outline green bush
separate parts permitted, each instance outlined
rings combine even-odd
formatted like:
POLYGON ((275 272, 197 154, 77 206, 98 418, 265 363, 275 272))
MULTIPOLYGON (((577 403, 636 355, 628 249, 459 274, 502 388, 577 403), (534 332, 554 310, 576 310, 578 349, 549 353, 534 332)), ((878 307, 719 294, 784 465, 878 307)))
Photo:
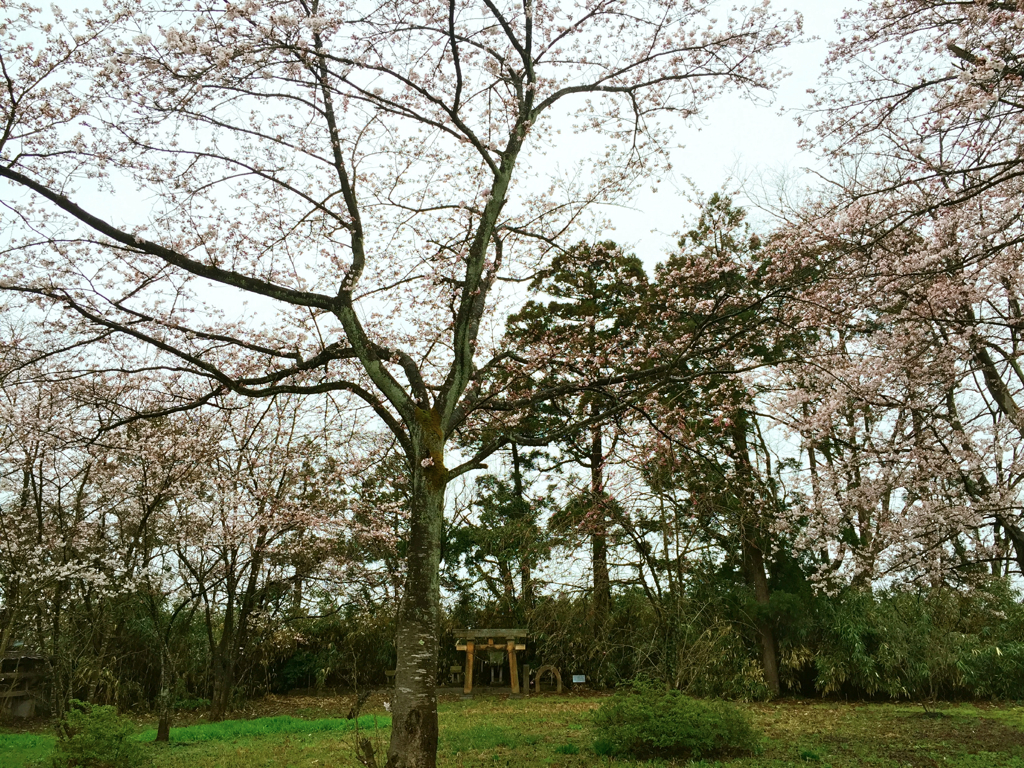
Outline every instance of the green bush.
POLYGON ((814 666, 817 689, 824 694, 875 695, 922 700, 967 697, 1017 699, 1024 688, 1024 616, 1019 595, 1003 580, 995 580, 970 591, 945 588, 925 588, 915 591, 894 590, 873 592, 849 590, 833 598, 816 598, 816 633, 808 648, 783 650, 781 667, 792 678, 795 665, 814 666))
POLYGON ((143 747, 134 738, 135 729, 131 721, 118 715, 115 706, 97 706, 73 699, 69 710, 58 728, 58 739, 52 758, 52 768, 139 768, 149 762, 143 747))
POLYGON ((600 734, 593 747, 598 754, 628 755, 642 759, 654 757, 678 757, 698 759, 707 756, 757 751, 761 741, 746 715, 732 705, 721 702, 704 702, 692 699, 676 691, 657 690, 649 686, 638 686, 635 693, 616 695, 595 713, 595 726, 600 734))

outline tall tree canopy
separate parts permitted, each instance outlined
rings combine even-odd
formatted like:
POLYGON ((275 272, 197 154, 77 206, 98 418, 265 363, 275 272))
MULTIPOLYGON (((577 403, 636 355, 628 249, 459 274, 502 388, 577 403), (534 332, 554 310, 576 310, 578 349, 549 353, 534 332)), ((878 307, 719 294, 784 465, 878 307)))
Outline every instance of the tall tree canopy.
POLYGON ((804 441, 811 469, 810 508, 814 513, 803 542, 820 548, 820 558, 829 577, 864 582, 885 573, 899 572, 932 579, 980 560, 1001 560, 1009 546, 1024 566, 1020 494, 1023 378, 1020 366, 1022 321, 1020 297, 1024 265, 1022 208, 1024 9, 1020 2, 941 2, 934 0, 868 2, 842 20, 844 37, 832 45, 824 83, 811 116, 818 131, 810 143, 827 157, 833 186, 805 206, 793 222, 789 249, 818 264, 819 278, 803 297, 802 322, 819 330, 817 349, 791 372, 792 397, 785 405, 804 441))
MULTIPOLYGON (((4 0, 0 42, 0 167, 4 261, 0 287, 30 297, 72 330, 102 328, 104 342, 82 366, 147 374, 159 366, 173 372, 164 385, 177 408, 202 403, 226 391, 250 395, 339 393, 373 412, 400 444, 409 472, 410 510, 404 596, 398 618, 396 694, 389 766, 433 766, 438 727, 434 688, 438 635, 438 566, 446 485, 512 437, 507 431, 459 466, 447 467, 445 445, 482 403, 477 382, 495 354, 487 335, 501 309, 501 279, 524 274, 577 223, 587 204, 620 197, 640 177, 660 173, 671 131, 659 115, 692 116, 724 88, 756 95, 772 87, 778 74, 766 63, 771 53, 796 38, 800 19, 782 22, 764 5, 720 13, 706 0, 588 0, 582 3, 451 0, 445 4, 395 0, 374 4, 292 0, 269 3, 107 2, 100 11, 69 16, 4 0), (549 116, 558 108, 575 116, 575 130, 601 136, 607 147, 585 173, 550 179, 553 191, 525 182, 557 135, 549 116), (139 193, 130 205, 110 193, 134 185, 139 193), (244 296, 257 302, 249 314, 236 308, 244 296)), ((675 366, 671 354, 643 372, 654 378, 675 366)), ((107 426, 135 415, 112 403, 107 426)))

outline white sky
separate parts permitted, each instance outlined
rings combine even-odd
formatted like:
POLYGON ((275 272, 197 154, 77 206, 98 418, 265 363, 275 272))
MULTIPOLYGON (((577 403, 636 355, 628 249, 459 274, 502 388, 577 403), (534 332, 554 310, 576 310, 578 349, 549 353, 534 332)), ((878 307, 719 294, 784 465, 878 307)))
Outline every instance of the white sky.
MULTIPOLYGON (((784 171, 790 176, 815 163, 815 158, 796 148, 803 131, 795 124, 795 113, 811 101, 807 89, 815 87, 826 52, 826 41, 835 35, 835 21, 846 7, 862 4, 863 0, 772 0, 774 11, 786 18, 795 10, 804 16, 804 36, 820 39, 784 49, 775 57, 781 67, 793 73, 783 81, 771 106, 753 104, 736 94, 728 94, 709 103, 700 119, 687 122, 676 135, 682 147, 673 152, 674 177, 661 180, 659 193, 654 194, 647 183, 639 192, 632 209, 604 209, 600 212, 614 223, 613 231, 591 232, 593 239, 612 239, 639 255, 650 268, 675 246, 676 232, 685 228, 694 219, 697 209, 687 201, 694 188, 707 195, 717 190, 738 191, 744 178, 756 179, 759 174, 784 171)), ((147 219, 146 204, 133 193, 115 200, 105 195, 91 202, 100 214, 129 225, 147 219)), ((751 207, 742 193, 733 197, 739 203, 751 207)), ((720 0, 720 8, 729 8, 734 0, 720 0)), ((63 7, 79 4, 74 0, 57 2, 63 7)), ((763 219, 757 211, 750 210, 751 220, 763 219)), ((758 0, 737 0, 744 5, 756 4, 758 0)))
MULTIPOLYGON (((847 6, 859 4, 864 0, 772 0, 775 11, 784 17, 794 10, 804 15, 804 35, 821 39, 784 49, 775 57, 779 65, 793 73, 784 80, 771 106, 755 105, 732 93, 708 103, 701 119, 687 122, 676 134, 682 147, 673 152, 674 177, 661 180, 659 193, 653 194, 648 183, 640 190, 632 208, 605 209, 600 212, 612 221, 614 230, 590 232, 594 239, 613 239, 642 258, 649 269, 676 245, 676 232, 685 229, 695 218, 697 210, 686 198, 693 193, 689 182, 706 195, 723 188, 731 193, 741 186, 740 179, 786 169, 789 175, 815 163, 815 158, 798 150, 797 144, 803 132, 794 121, 796 111, 806 106, 811 98, 806 91, 816 85, 826 52, 825 41, 835 35, 835 20, 847 6)), ((132 190, 121 194, 80 195, 90 207, 118 224, 133 225, 148 219, 148 202, 132 190)), ((226 295, 232 292, 218 289, 219 304, 236 304, 226 295)), ((737 203, 750 206, 742 193, 735 196, 737 203)), ((57 4, 66 8, 79 0, 64 0, 57 4)), ((729 8, 732 0, 721 0, 721 8, 729 8)), ((738 0, 748 6, 758 0, 738 0)), ((751 219, 758 220, 758 213, 751 210, 751 219)), ((569 139, 578 144, 581 137, 569 139)))
MULTIPOLYGON (((817 165, 815 158, 796 147, 804 132, 795 122, 795 113, 809 104, 811 97, 806 90, 815 87, 827 52, 826 41, 835 36, 835 21, 846 8, 860 4, 856 0, 772 0, 776 11, 781 13, 783 8, 798 11, 804 16, 804 35, 821 39, 783 50, 776 58, 783 68, 791 72, 777 92, 773 106, 757 106, 732 93, 707 105, 702 120, 694 122, 679 131, 678 138, 683 147, 674 152, 673 163, 676 177, 663 183, 659 192, 653 195, 648 187, 638 197, 634 209, 606 212, 617 228, 607 236, 636 253, 649 266, 662 259, 676 243, 675 233, 695 217, 697 209, 680 193, 691 194, 687 178, 706 196, 724 187, 729 192, 736 191, 743 177, 757 177, 759 173, 784 171, 792 173, 817 165)), ((742 193, 733 198, 739 204, 748 204, 742 193)), ((756 211, 750 210, 750 220, 764 219, 756 211)))

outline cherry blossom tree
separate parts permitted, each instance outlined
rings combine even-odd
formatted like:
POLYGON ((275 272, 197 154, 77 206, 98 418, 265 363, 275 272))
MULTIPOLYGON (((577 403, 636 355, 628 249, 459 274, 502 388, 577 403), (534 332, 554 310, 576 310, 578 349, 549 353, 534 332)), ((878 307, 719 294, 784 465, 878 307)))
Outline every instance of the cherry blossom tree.
MULTIPOLYGON (((783 23, 765 5, 720 12, 706 0, 594 0, 572 5, 536 1, 423 3, 398 0, 363 6, 308 0, 215 4, 110 2, 97 14, 47 15, 5 0, 0 101, 0 176, 4 181, 5 270, 0 287, 25 293, 123 341, 103 354, 150 359, 177 372, 174 409, 207 401, 228 391, 248 396, 341 393, 373 412, 398 441, 406 460, 411 490, 405 590, 398 618, 398 662, 389 766, 429 766, 435 763, 437 725, 434 689, 438 634, 438 556, 446 485, 510 439, 513 426, 462 464, 444 452, 449 440, 482 404, 477 383, 501 354, 489 341, 504 309, 503 279, 521 277, 580 223, 587 204, 618 199, 640 179, 661 174, 673 118, 694 116, 715 94, 732 87, 755 97, 774 85, 769 55, 798 34, 799 18, 783 23), (581 172, 552 173, 543 156, 573 119, 572 132, 590 134, 605 145, 581 172), (113 194, 135 184, 143 204, 123 207, 113 194), (255 303, 251 313, 216 307, 248 295, 255 303)), ((643 373, 652 378, 672 368, 670 356, 643 373)))
MULTIPOLYGON (((96 388, 58 380, 38 361, 24 361, 5 372, 2 391, 2 447, 0 467, 0 651, 17 637, 47 656, 51 664, 54 711, 61 712, 76 688, 92 699, 100 688, 109 699, 113 686, 104 671, 115 657, 117 603, 135 589, 139 575, 154 552, 153 538, 158 514, 169 500, 168 487, 181 481, 181 457, 165 450, 160 473, 151 472, 142 483, 116 459, 116 452, 94 443, 96 388)), ((135 442, 132 460, 143 464, 144 443, 135 442)), ((194 470, 200 457, 189 454, 182 463, 194 470)), ((17 356, 36 358, 30 347, 17 356)))
POLYGON ((1016 2, 871 2, 843 17, 843 38, 832 46, 825 83, 808 118, 816 125, 815 144, 829 161, 830 192, 818 196, 793 217, 791 252, 813 264, 820 276, 804 297, 796 320, 819 332, 819 345, 804 365, 792 370, 793 399, 785 406, 804 441, 816 516, 806 541, 831 542, 820 554, 826 570, 860 584, 894 569, 938 580, 979 560, 1002 562, 1009 545, 1020 562, 1020 437, 1019 292, 1024 234, 1019 213, 1024 200, 1021 178, 1023 6, 1016 2))
MULTIPOLYGON (((952 275, 899 275, 900 267, 878 274, 881 263, 850 259, 834 271, 824 285, 806 294, 802 319, 820 324, 817 340, 804 359, 786 367, 785 376, 791 388, 776 412, 793 426, 802 441, 808 475, 807 496, 814 512, 802 534, 802 545, 817 553, 825 580, 866 586, 879 577, 941 580, 959 573, 968 576, 979 562, 990 562, 997 573, 1008 554, 1020 561, 1020 433, 1006 413, 1020 397, 1020 382, 1015 373, 1014 332, 995 319, 981 324, 967 320, 975 312, 1012 314, 1016 298, 1002 286, 998 270, 966 279, 955 269, 952 275), (996 364, 992 352, 1004 348, 1008 355, 996 364)), ((904 263, 908 252, 887 255, 886 266, 904 263)))
POLYGON ((356 469, 348 460, 363 453, 365 441, 338 428, 324 429, 325 410, 315 414, 312 401, 282 395, 264 400, 217 398, 217 409, 193 410, 110 427, 110 422, 128 414, 153 410, 151 381, 137 374, 80 377, 75 370, 78 345, 56 333, 29 335, 30 319, 9 301, 4 319, 2 383, 3 451, 0 455, 0 566, 0 643, 7 648, 13 637, 31 642, 53 658, 56 708, 60 710, 70 695, 120 703, 127 645, 137 642, 160 657, 159 736, 168 737, 176 662, 173 637, 200 608, 207 622, 215 715, 222 715, 249 663, 258 663, 286 638, 281 619, 303 605, 301 584, 338 556, 344 505, 335 488, 356 469))
POLYGON ((162 537, 168 555, 159 562, 171 566, 175 582, 194 599, 205 619, 213 683, 211 717, 221 720, 230 709, 231 698, 259 644, 269 644, 280 623, 274 617, 292 608, 294 583, 300 572, 302 555, 326 560, 323 543, 336 535, 331 514, 303 492, 321 445, 309 439, 303 424, 301 404, 282 397, 226 409, 213 414, 200 414, 202 423, 190 425, 193 439, 207 442, 208 463, 203 478, 196 478, 192 499, 180 505, 162 537))

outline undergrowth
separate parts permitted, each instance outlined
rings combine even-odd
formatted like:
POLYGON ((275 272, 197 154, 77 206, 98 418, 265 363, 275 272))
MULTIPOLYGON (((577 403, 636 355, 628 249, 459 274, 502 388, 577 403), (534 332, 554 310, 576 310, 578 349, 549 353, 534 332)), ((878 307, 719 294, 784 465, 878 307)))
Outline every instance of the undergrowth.
POLYGON ((618 694, 601 706, 594 716, 594 723, 597 734, 594 744, 594 751, 600 755, 630 756, 643 759, 655 757, 677 757, 698 759, 709 756, 757 752, 760 746, 760 737, 755 730, 748 715, 726 702, 708 702, 696 700, 675 691, 668 691, 646 684, 638 684, 632 693, 618 694))
POLYGON ((150 757, 136 741, 134 724, 127 718, 119 715, 115 707, 95 705, 72 699, 71 705, 57 729, 58 739, 50 760, 53 768, 140 768, 150 763, 150 757))

